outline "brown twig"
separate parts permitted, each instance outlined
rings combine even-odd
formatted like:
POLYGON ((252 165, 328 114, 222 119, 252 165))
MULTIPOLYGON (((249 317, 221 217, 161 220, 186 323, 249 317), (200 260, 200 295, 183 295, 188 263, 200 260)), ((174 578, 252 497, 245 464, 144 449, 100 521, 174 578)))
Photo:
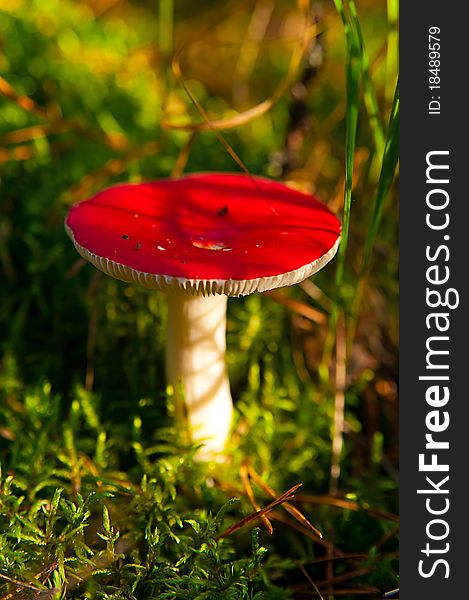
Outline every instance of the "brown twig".
POLYGON ((48 115, 46 110, 38 105, 29 97, 19 94, 7 80, 0 76, 0 95, 1 95, 14 102, 17 106, 26 111, 41 119, 47 119, 48 115))
POLYGON ((373 516, 398 523, 399 521, 399 517, 391 513, 377 509, 360 505, 358 502, 326 495, 322 496, 318 496, 306 494, 297 495, 297 501, 321 505, 329 505, 337 508, 355 511, 363 511, 373 516))
POLYGON ((320 592, 317 586, 304 567, 300 562, 296 563, 309 582, 313 587, 317 595, 320 599, 320 600, 324 600, 324 598, 320 592))
POLYGON ((190 132, 189 136, 184 145, 181 149, 177 158, 171 174, 172 177, 180 177, 184 171, 188 160, 191 148, 197 136, 197 132, 190 132))
POLYGON ((346 338, 344 317, 342 313, 338 316, 336 331, 336 350, 335 373, 335 390, 334 413, 333 428, 332 451, 332 455, 330 475, 330 485, 329 490, 332 495, 337 494, 341 467, 341 458, 343 446, 344 419, 345 407, 346 367, 346 338))
POLYGON ((317 35, 317 26, 310 23, 309 15, 305 12, 305 26, 294 49, 291 59, 288 73, 273 92, 270 97, 251 108, 242 112, 236 116, 213 120, 209 118, 205 110, 195 98, 186 84, 181 65, 181 55, 184 48, 174 55, 172 63, 172 70, 175 77, 184 90, 199 113, 203 120, 197 123, 190 122, 183 124, 170 123, 167 119, 162 122, 163 127, 188 131, 210 130, 215 131, 231 129, 249 122, 255 118, 268 112, 273 106, 286 92, 295 78, 304 55, 309 45, 309 41, 317 35))
MULTIPOLYGON (((284 503, 284 508, 298 521, 305 527, 313 531, 315 535, 321 538, 323 537, 321 532, 313 525, 310 522, 298 509, 287 502, 288 503, 284 503)), ((252 467, 253 466, 248 466, 248 470, 249 474, 267 494, 274 498, 277 496, 274 490, 263 481, 257 473, 252 467)))
POLYGON ((256 520, 261 518, 275 508, 283 504, 287 501, 293 499, 295 491, 297 491, 302 484, 301 483, 294 486, 271 503, 262 509, 251 514, 246 517, 226 530, 215 539, 218 541, 228 536, 256 520))
POLYGON ((32 590, 36 592, 42 591, 42 589, 27 583, 16 580, 9 577, 0 573, 0 578, 10 584, 17 586, 17 587, 32 590))
MULTIPOLYGON (((240 470, 240 474, 246 494, 248 497, 253 507, 256 511, 260 511, 261 509, 260 505, 256 501, 252 487, 250 481, 248 470, 247 462, 244 462, 241 466, 240 470)), ((261 518, 261 520, 269 534, 272 535, 273 531, 272 525, 268 518, 264 514, 261 518)))
POLYGON ((293 312, 314 322, 320 325, 326 324, 327 320, 326 315, 320 311, 301 301, 293 298, 288 297, 285 293, 275 290, 270 290, 262 293, 276 302, 284 306, 293 312))

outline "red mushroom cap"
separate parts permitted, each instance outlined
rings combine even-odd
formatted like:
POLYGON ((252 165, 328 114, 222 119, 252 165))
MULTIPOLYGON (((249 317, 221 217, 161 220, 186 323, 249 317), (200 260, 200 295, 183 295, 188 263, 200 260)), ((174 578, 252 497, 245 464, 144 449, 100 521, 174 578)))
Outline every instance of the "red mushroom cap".
POLYGON ((193 174, 178 179, 158 180, 150 183, 117 185, 71 207, 66 220, 66 228, 79 253, 101 270, 121 280, 138 282, 146 287, 163 289, 182 288, 204 294, 222 293, 232 296, 242 295, 297 283, 320 269, 334 256, 340 239, 341 225, 337 218, 314 197, 268 179, 240 174, 193 174))

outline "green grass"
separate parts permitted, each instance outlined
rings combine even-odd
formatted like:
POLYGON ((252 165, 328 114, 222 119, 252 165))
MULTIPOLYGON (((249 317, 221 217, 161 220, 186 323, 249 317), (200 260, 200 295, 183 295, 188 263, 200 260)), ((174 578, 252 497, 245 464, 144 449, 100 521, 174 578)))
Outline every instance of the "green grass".
MULTIPOLYGON (((397 239, 396 178, 399 104, 395 54, 397 7, 351 1, 325 3, 314 55, 323 55, 310 79, 305 59, 293 81, 303 79, 306 92, 300 101, 287 91, 267 112, 234 129, 189 134, 161 126, 163 120, 204 122, 171 72, 168 54, 179 47, 184 82, 210 119, 233 118, 233 80, 239 49, 253 43, 244 37, 257 13, 239 2, 227 2, 221 13, 209 0, 197 4, 164 2, 110 2, 105 13, 92 12, 106 3, 47 0, 6 0, 0 14, 0 166, 0 598, 198 599, 377 598, 398 585, 397 454, 397 239), (257 294, 228 302, 228 365, 235 404, 235 420, 228 461, 224 466, 193 461, 194 451, 174 425, 172 395, 165 387, 164 360, 166 309, 162 296, 98 275, 90 265, 82 265, 62 226, 69 204, 113 183, 168 176, 174 171, 240 170, 233 155, 252 173, 287 179, 314 190, 343 220, 343 241, 337 258, 310 281, 272 296, 257 294), (269 536, 265 520, 251 518, 257 506, 264 507, 301 482, 290 503, 301 515, 278 505, 266 514, 274 530, 269 536), (323 533, 322 539, 307 526, 304 517, 323 533)), ((248 97, 238 113, 276 94, 294 65, 295 2, 277 2, 246 81, 239 81, 248 97)))

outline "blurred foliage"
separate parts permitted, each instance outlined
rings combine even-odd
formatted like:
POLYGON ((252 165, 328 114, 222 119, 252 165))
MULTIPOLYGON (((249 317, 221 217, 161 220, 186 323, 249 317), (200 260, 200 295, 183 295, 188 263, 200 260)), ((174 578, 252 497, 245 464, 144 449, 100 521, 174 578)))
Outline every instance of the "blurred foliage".
POLYGON ((2 598, 221 598, 376 598, 397 585, 397 213, 394 175, 397 134, 397 4, 393 0, 327 1, 261 0, 193 3, 177 0, 0 0, 0 463, 0 594, 2 598), (102 276, 78 258, 62 227, 68 205, 118 181, 139 181, 189 171, 239 170, 242 165, 251 172, 282 179, 318 195, 351 226, 340 257, 312 279, 291 289, 233 300, 229 303, 228 362, 236 413, 228 465, 197 463, 173 426, 171 395, 166 392, 164 377, 165 305, 162 296, 102 276), (269 537, 261 520, 223 538, 222 533, 254 511, 249 487, 262 507, 301 481, 292 504, 324 534, 322 539, 281 507, 269 512, 274 534, 269 537), (269 104, 251 119, 246 111, 269 104), (223 122, 217 130, 206 121, 223 122))

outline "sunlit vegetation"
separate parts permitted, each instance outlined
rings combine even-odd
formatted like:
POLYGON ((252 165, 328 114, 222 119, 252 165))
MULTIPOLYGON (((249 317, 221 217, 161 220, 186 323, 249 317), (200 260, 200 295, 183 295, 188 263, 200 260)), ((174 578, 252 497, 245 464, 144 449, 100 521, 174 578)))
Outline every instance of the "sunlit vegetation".
POLYGON ((198 599, 375 598, 398 586, 397 223, 396 172, 399 100, 397 84, 397 2, 372 0, 283 0, 215 1, 149 0, 0 0, 0 598, 198 599), (236 416, 226 464, 206 464, 193 460, 195 450, 175 426, 172 390, 166 389, 164 361, 166 306, 162 295, 105 277, 79 258, 62 224, 69 205, 117 182, 140 181, 198 171, 244 171, 285 181, 319 196, 342 221, 345 234, 338 256, 316 276, 297 286, 228 301, 228 363, 236 416))

